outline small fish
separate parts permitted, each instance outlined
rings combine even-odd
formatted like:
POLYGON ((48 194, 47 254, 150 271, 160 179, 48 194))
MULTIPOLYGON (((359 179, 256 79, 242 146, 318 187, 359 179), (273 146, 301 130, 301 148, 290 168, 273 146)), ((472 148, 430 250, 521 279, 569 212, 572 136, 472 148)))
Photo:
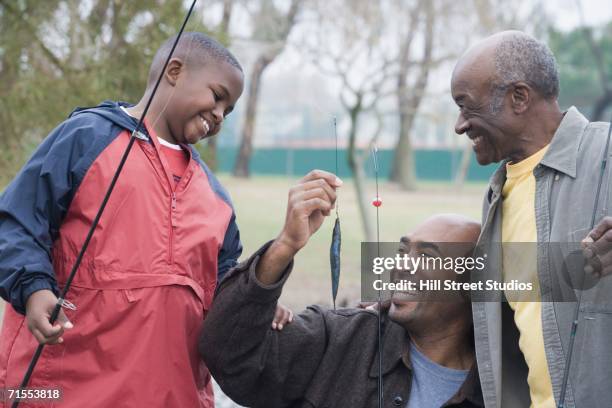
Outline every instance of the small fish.
POLYGON ((332 294, 334 310, 336 309, 336 299, 339 285, 340 267, 341 234, 340 221, 337 216, 333 230, 332 237, 332 241, 330 249, 331 281, 332 279, 332 294))

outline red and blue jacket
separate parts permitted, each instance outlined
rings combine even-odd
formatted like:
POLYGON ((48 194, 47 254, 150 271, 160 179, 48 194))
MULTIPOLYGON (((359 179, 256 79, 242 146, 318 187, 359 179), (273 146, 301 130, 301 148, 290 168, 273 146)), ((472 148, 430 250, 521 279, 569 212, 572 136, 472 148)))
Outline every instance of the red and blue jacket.
MULTIPOLYGON (((237 261, 243 249, 229 196, 192 147, 184 145, 191 157, 186 171, 175 189, 171 173, 154 131, 145 121, 147 140, 136 140, 66 298, 77 308, 64 311, 75 327, 65 333, 63 343, 45 348, 30 383, 30 387, 61 387, 63 392, 62 406, 69 407, 122 405, 127 406, 204 407, 213 406, 209 373, 198 358, 197 345, 198 335, 218 281, 237 261)), ((77 109, 47 137, 0 197, 0 295, 12 305, 6 309, 0 340, 0 387, 10 388, 18 385, 37 344, 24 322, 25 304, 29 295, 38 290, 49 289, 57 293, 66 280, 137 122, 121 110, 121 103, 107 101, 94 108, 77 109)))

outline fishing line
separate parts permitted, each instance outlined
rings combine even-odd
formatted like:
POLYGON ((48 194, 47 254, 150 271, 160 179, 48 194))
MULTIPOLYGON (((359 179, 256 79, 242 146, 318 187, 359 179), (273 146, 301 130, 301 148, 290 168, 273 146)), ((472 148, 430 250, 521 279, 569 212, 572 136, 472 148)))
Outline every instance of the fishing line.
MULTIPOLYGON (((332 298, 334 311, 336 308, 336 299, 339 285, 340 267, 341 236, 341 231, 339 215, 339 205, 337 199, 335 204, 336 218, 332 233, 332 241, 330 249, 330 263, 332 286, 332 298)), ((337 124, 336 117, 334 117, 333 121, 335 141, 335 174, 338 175, 338 143, 337 124)))
MULTIPOLYGON (((383 408, 383 378, 382 367, 383 359, 382 354, 383 350, 382 337, 382 303, 381 290, 378 290, 378 297, 377 301, 378 311, 377 317, 378 329, 378 407, 383 408)), ((372 203, 376 210, 376 228, 377 250, 377 257, 380 258, 380 234, 379 209, 382 204, 379 194, 379 185, 378 181, 379 171, 377 155, 378 149, 374 143, 372 146, 372 154, 375 174, 376 196, 372 203)))

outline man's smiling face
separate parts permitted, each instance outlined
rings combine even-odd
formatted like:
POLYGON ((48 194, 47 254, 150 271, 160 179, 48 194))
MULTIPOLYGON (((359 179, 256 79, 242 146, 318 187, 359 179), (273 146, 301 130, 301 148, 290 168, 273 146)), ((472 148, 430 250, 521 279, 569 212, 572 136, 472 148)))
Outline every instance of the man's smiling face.
MULTIPOLYGON (((432 263, 433 267, 420 267, 414 270, 399 271, 395 269, 392 273, 392 281, 409 280, 417 283, 417 291, 395 291, 392 295, 389 312, 389 318, 407 329, 412 328, 424 327, 433 324, 442 324, 447 321, 465 317, 466 306, 470 301, 460 293, 452 294, 448 293, 444 295, 444 300, 440 299, 439 293, 418 290, 418 281, 435 280, 442 282, 446 280, 456 281, 462 278, 455 271, 439 267, 432 263)), ((405 254, 413 258, 456 258, 470 253, 478 236, 480 229, 478 224, 460 217, 442 214, 428 219, 417 226, 412 232, 401 238, 399 252, 401 256, 405 254)))
POLYGON ((493 96, 491 90, 491 84, 490 73, 486 72, 486 63, 481 65, 471 64, 459 64, 453 74, 451 85, 452 96, 459 108, 459 113, 455 127, 456 134, 466 134, 471 141, 478 163, 484 165, 500 161, 508 157, 513 149, 511 136, 505 132, 505 123, 504 119, 505 101, 501 100, 503 104, 500 112, 493 112, 493 96))
POLYGON ((458 62, 453 72, 451 82, 451 90, 452 96, 459 109, 459 113, 455 126, 456 134, 466 134, 471 141, 478 163, 485 165, 521 155, 522 149, 520 136, 525 126, 524 119, 518 116, 513 109, 512 102, 512 95, 515 88, 513 83, 501 88, 495 64, 495 41, 492 40, 467 52, 458 62))

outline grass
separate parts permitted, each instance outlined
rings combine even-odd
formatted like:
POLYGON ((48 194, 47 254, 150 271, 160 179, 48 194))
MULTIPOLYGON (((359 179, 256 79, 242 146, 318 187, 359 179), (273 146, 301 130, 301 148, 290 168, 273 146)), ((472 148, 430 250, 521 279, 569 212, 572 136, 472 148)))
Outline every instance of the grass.
MULTIPOLYGON (((400 237, 426 218, 434 214, 448 212, 463 214, 479 220, 482 198, 486 184, 467 184, 462 191, 456 191, 451 183, 421 183, 417 192, 401 192, 394 184, 386 183, 380 184, 380 194, 383 204, 380 210, 380 241, 397 241, 400 237)), ((220 179, 232 196, 244 246, 243 258, 247 257, 265 242, 275 237, 280 231, 284 222, 288 190, 297 183, 297 179, 258 176, 248 180, 234 178, 228 175, 221 175, 220 179)), ((294 270, 281 299, 283 303, 297 311, 312 303, 331 305, 331 292, 329 250, 333 220, 331 216, 312 238, 307 246, 296 257, 294 270)), ((364 236, 358 212, 352 181, 347 179, 339 194, 339 206, 342 231, 342 266, 338 299, 338 305, 353 305, 360 299, 360 244, 364 236)), ((375 190, 373 182, 369 182, 367 188, 373 198, 375 190)), ((373 220, 375 216, 374 208, 370 206, 373 220)), ((0 316, 4 307, 0 301, 0 316)))
MULTIPOLYGON (((450 183, 422 183, 417 192, 402 192, 392 183, 381 183, 380 194, 383 204, 380 210, 380 240, 394 242, 426 218, 437 213, 458 213, 480 220, 481 203, 486 184, 468 184, 459 193, 450 183)), ((298 180, 275 177, 258 177, 252 180, 237 179, 223 174, 220 178, 232 196, 245 250, 243 254, 245 258, 268 240, 274 238, 280 231, 284 222, 288 190, 298 180)), ((331 288, 329 258, 329 250, 334 217, 330 217, 296 257, 294 270, 280 301, 297 311, 312 303, 331 305, 331 288)), ((337 303, 341 305, 354 305, 360 298, 360 245, 364 238, 363 228, 360 220, 352 181, 346 180, 339 194, 339 206, 342 231, 341 277, 337 303)), ((367 189, 374 197, 375 189, 373 182, 368 182, 367 189)), ((374 207, 370 207, 373 221, 375 216, 374 207)))

